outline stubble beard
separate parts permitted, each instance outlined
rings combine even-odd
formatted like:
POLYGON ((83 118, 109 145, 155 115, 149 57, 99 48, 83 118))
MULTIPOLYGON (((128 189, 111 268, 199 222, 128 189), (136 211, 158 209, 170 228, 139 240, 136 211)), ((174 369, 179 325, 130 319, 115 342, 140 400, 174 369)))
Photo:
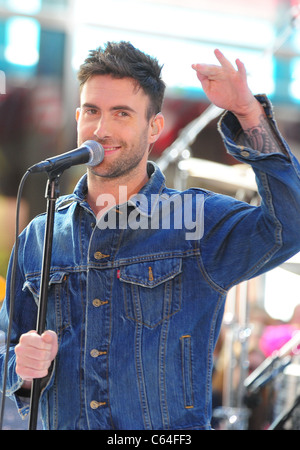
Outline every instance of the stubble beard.
MULTIPOLYGON (((129 148, 126 142, 121 142, 117 145, 121 147, 120 158, 111 162, 106 170, 101 172, 101 164, 95 167, 99 167, 99 172, 94 168, 90 167, 88 170, 95 176, 107 179, 115 179, 126 176, 136 168, 140 163, 144 157, 146 151, 148 154, 148 144, 145 135, 143 135, 140 140, 138 144, 133 147, 129 148), (137 151, 137 147, 139 150, 137 151)), ((106 142, 98 142, 102 145, 107 144, 106 142)))

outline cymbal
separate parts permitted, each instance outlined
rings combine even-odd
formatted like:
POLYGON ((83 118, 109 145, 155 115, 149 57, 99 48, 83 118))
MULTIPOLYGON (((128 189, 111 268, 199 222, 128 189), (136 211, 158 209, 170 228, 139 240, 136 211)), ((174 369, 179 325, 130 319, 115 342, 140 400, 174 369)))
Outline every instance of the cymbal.
POLYGON ((219 187, 221 191, 231 192, 234 193, 238 190, 242 189, 257 192, 257 186, 255 180, 255 175, 251 167, 246 164, 227 165, 211 161, 198 158, 188 158, 190 159, 179 161, 179 169, 183 171, 187 172, 188 176, 195 178, 201 183, 202 182, 204 188, 208 185, 219 187))

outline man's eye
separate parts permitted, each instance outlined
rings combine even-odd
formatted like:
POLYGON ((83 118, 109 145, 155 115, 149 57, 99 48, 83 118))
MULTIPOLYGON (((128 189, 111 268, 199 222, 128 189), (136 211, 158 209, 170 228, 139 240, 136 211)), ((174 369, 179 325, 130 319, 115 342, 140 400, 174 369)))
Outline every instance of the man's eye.
POLYGON ((98 112, 98 110, 93 108, 86 108, 85 110, 84 108, 84 113, 88 115, 96 115, 98 112))
POLYGON ((129 115, 127 112, 123 111, 119 111, 118 114, 119 117, 128 117, 129 115))

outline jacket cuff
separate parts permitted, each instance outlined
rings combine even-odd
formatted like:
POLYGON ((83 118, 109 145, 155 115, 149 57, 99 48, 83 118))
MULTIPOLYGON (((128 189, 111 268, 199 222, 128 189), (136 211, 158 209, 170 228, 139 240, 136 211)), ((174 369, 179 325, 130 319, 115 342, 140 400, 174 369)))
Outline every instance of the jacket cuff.
POLYGON ((229 111, 224 112, 218 124, 218 128, 227 150, 233 157, 244 162, 251 160, 263 159, 268 158, 273 155, 280 155, 286 159, 291 159, 291 153, 287 144, 281 135, 274 118, 273 106, 265 94, 260 94, 255 96, 255 97, 263 107, 267 118, 269 121, 272 128, 278 139, 278 151, 273 153, 264 153, 254 149, 237 144, 237 140, 243 131, 239 121, 233 113, 229 111))

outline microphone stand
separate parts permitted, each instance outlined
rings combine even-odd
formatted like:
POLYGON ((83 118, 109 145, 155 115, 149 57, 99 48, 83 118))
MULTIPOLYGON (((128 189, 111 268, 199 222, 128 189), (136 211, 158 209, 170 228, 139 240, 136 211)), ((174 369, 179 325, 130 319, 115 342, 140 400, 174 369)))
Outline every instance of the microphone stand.
POLYGON ((299 407, 300 403, 300 396, 299 396, 295 399, 294 403, 291 408, 285 411, 276 419, 273 422, 268 429, 269 430, 284 430, 284 426, 285 424, 290 418, 295 410, 299 407))
MULTIPOLYGON (((48 290, 51 262, 53 237, 54 219, 56 199, 59 197, 59 178, 61 172, 54 171, 47 174, 49 178, 47 184, 45 196, 47 199, 47 211, 45 231, 44 241, 43 256, 41 279, 40 295, 38 308, 37 323, 36 329, 37 333, 41 335, 45 330, 47 308, 48 290)), ((33 381, 31 395, 30 407, 29 430, 35 430, 37 425, 37 421, 40 395, 41 391, 41 386, 43 379, 34 379, 33 381)))
POLYGON ((200 116, 192 121, 181 130, 178 137, 171 145, 171 146, 164 150, 164 151, 159 159, 156 162, 159 167, 163 171, 168 168, 169 164, 177 161, 181 159, 184 151, 193 143, 198 135, 209 123, 220 115, 221 115, 224 110, 218 107, 211 103, 200 116))

